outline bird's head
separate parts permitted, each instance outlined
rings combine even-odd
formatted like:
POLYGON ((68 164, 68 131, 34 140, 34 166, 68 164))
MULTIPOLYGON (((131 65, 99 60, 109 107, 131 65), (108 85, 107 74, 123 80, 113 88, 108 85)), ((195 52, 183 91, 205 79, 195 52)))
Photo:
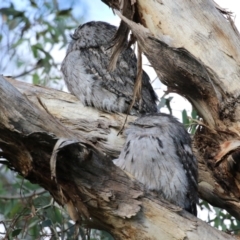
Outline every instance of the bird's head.
POLYGON ((98 21, 91 21, 79 26, 71 36, 72 40, 70 43, 68 48, 68 52, 75 50, 78 50, 82 48, 94 48, 102 46, 106 47, 110 47, 111 41, 114 36, 116 32, 116 27, 109 24, 109 23, 98 21))

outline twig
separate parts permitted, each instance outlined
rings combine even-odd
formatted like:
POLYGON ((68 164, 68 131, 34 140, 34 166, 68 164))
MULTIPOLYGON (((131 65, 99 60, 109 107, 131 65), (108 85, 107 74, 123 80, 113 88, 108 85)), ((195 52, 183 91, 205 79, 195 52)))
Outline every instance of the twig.
POLYGON ((33 191, 27 194, 24 195, 26 196, 19 195, 21 194, 15 195, 8 195, 0 196, 0 199, 7 200, 18 199, 22 199, 31 198, 31 197, 43 194, 48 191, 44 190, 46 189, 38 189, 40 190, 33 191))
POLYGON ((25 71, 15 76, 11 76, 14 78, 18 78, 30 73, 35 70, 39 68, 41 66, 38 65, 36 66, 31 69, 27 71, 25 71))

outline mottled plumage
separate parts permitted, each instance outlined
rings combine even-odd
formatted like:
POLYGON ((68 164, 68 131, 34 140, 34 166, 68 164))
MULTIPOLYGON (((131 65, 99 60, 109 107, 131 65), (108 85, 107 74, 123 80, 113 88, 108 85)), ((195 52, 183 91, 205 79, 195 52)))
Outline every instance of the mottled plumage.
POLYGON ((147 189, 155 192, 170 202, 181 207, 186 210, 195 215, 197 214, 196 205, 198 201, 197 184, 197 178, 198 174, 197 169, 197 162, 192 152, 191 145, 191 140, 183 125, 177 121, 174 117, 166 114, 159 113, 157 114, 148 114, 139 118, 133 123, 128 128, 125 132, 127 136, 127 139, 118 159, 114 160, 115 164, 124 170, 130 173, 139 181, 145 185, 147 189))
MULTIPOLYGON (((135 83, 137 72, 137 59, 132 49, 126 45, 126 49, 121 53, 117 62, 116 69, 112 72, 108 71, 109 62, 111 55, 111 49, 112 39, 116 32, 116 27, 104 22, 89 22, 77 28, 72 36, 72 40, 69 45, 66 56, 62 64, 62 70, 64 77, 64 79, 70 92, 76 96, 85 105, 92 106, 105 111, 126 113, 133 97, 134 81, 135 83)), ((157 97, 150 83, 148 75, 143 71, 142 84, 142 98, 140 101, 136 101, 132 109, 131 114, 136 114, 150 112, 157 112, 157 108, 156 103, 157 97)))
MULTIPOLYGON (((196 215, 196 204, 198 200, 197 191, 197 165, 196 160, 192 153, 191 146, 191 140, 183 125, 170 115, 158 113, 156 103, 157 98, 150 83, 149 78, 145 72, 143 72, 142 85, 142 100, 134 103, 131 113, 136 115, 150 113, 137 119, 134 123, 130 125, 126 131, 127 139, 118 159, 114 160, 115 164, 133 175, 138 180, 144 184, 146 188, 157 193, 158 195, 196 215)), ((112 73, 108 71, 109 62, 111 55, 111 41, 116 31, 116 27, 104 22, 89 22, 79 27, 72 36, 72 40, 68 47, 67 54, 62 64, 62 70, 64 78, 70 92, 80 99, 83 104, 97 108, 105 111, 126 113, 133 97, 133 92, 137 71, 137 61, 133 50, 126 45, 126 49, 119 56, 116 68, 112 73)))

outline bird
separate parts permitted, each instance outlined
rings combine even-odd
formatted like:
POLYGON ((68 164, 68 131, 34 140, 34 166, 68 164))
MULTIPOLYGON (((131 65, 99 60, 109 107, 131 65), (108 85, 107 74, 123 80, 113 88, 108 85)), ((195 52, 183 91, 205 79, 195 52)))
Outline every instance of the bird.
POLYGON ((129 109, 133 99, 133 91, 137 73, 137 59, 133 50, 126 41, 124 49, 118 59, 115 70, 111 72, 108 69, 110 59, 112 54, 111 50, 114 36, 117 32, 117 28, 105 22, 97 21, 91 21, 79 26, 75 31, 69 44, 66 55, 62 63, 61 68, 65 82, 70 92, 74 95, 86 106, 91 106, 103 111, 112 112, 128 113, 131 115, 139 115, 152 112, 157 112, 157 96, 150 82, 149 76, 143 70, 142 79, 141 99, 135 102, 130 112, 129 109))
POLYGON ((172 116, 164 113, 151 113, 139 117, 125 130, 126 140, 118 158, 112 161, 119 167, 134 176, 137 180, 143 184, 147 190, 151 191, 171 203, 178 206, 196 216, 197 214, 198 192, 197 181, 198 177, 197 162, 191 147, 191 139, 183 124, 172 116))
POLYGON ((182 124, 176 120, 173 116, 158 112, 157 105, 157 96, 152 87, 148 76, 144 71, 142 77, 141 100, 135 101, 130 113, 129 108, 132 102, 134 86, 137 73, 137 60, 133 50, 129 46, 127 41, 125 47, 118 59, 115 70, 111 72, 108 69, 111 53, 112 40, 117 31, 116 27, 104 22, 100 22, 92 21, 79 26, 74 33, 61 67, 66 84, 70 92, 74 95, 86 106, 91 106, 103 111, 112 112, 129 113, 138 117, 135 121, 129 124, 125 131, 126 137, 126 141, 122 149, 118 158, 113 160, 116 166, 131 174, 140 182, 144 185, 146 189, 155 193, 159 196, 195 215, 197 214, 196 205, 198 201, 197 186, 197 180, 198 176, 197 167, 197 162, 191 148, 191 140, 189 135, 182 124))

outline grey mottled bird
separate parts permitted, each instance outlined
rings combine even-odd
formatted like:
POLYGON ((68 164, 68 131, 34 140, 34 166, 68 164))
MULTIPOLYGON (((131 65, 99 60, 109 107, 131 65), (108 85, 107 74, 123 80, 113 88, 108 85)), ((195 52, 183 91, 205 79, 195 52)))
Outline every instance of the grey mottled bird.
MULTIPOLYGON (((149 78, 145 72, 143 72, 142 85, 142 100, 134 103, 131 114, 148 114, 139 118, 126 129, 127 139, 118 159, 114 160, 116 165, 130 173, 138 180, 144 184, 147 189, 153 191, 174 204, 179 206, 196 215, 196 204, 198 200, 197 191, 197 164, 191 149, 191 140, 183 125, 170 115, 158 113, 156 103, 157 98, 150 83, 149 78)), ((117 62, 116 69, 112 72, 107 71, 111 54, 111 41, 116 31, 116 27, 104 22, 90 22, 78 27, 72 37, 72 40, 68 48, 66 56, 62 64, 62 70, 65 81, 71 93, 78 97, 82 103, 88 106, 92 106, 101 110, 126 113, 133 97, 133 92, 137 71, 137 60, 132 49, 128 47, 126 41, 126 49, 121 53, 117 62)))
MULTIPOLYGON (((116 27, 104 22, 96 22, 92 21, 80 26, 77 28, 72 36, 72 40, 69 45, 66 56, 62 64, 62 70, 64 77, 64 79, 70 92, 78 98, 85 105, 92 106, 105 111, 126 113, 133 98, 133 91, 137 73, 137 60, 133 51, 126 42, 126 48, 120 55, 117 62, 116 69, 112 72, 108 71, 109 62, 111 55, 111 51, 112 39, 117 31, 116 27)), ((157 112, 157 108, 156 103, 157 97, 150 83, 150 80, 147 74, 143 71, 142 84, 141 100, 134 103, 131 114, 135 114, 151 112, 157 112)))
POLYGON ((169 115, 161 113, 155 114, 148 114, 139 118, 133 123, 128 128, 125 132, 127 136, 125 144, 118 158, 113 162, 120 168, 130 173, 139 181, 144 184, 147 189, 153 191, 172 203, 179 206, 195 215, 197 214, 196 205, 198 201, 197 181, 198 175, 196 158, 194 156, 191 147, 191 140, 189 135, 182 124, 173 117, 169 115))

